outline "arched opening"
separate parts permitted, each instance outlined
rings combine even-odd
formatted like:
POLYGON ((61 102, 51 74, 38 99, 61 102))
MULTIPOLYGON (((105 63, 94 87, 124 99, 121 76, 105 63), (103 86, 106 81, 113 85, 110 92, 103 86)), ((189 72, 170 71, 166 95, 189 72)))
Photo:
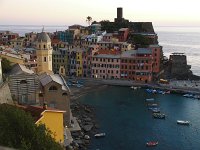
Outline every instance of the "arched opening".
POLYGON ((22 80, 21 79, 20 84, 27 84, 27 81, 26 80, 22 80))
POLYGON ((62 93, 62 96, 65 96, 69 95, 65 92, 66 93, 62 93))

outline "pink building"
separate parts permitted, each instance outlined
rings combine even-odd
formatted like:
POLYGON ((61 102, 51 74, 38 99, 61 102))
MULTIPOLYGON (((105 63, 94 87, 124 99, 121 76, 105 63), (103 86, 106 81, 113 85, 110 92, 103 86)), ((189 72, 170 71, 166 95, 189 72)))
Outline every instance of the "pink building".
POLYGON ((110 79, 120 79, 120 55, 117 51, 105 50, 99 50, 98 53, 95 54, 92 59, 92 76, 93 78, 110 79))
POLYGON ((153 72, 155 75, 160 72, 160 69, 161 65, 160 67, 161 61, 161 59, 163 56, 162 46, 156 45, 151 45, 148 47, 152 50, 153 64, 153 72))
POLYGON ((152 81, 152 62, 153 64, 152 52, 150 49, 142 48, 138 48, 140 49, 127 51, 122 53, 121 60, 121 78, 123 79, 127 79, 139 81, 148 82, 152 81))
POLYGON ((106 33, 103 37, 103 41, 107 42, 111 42, 113 37, 113 33, 106 33))
POLYGON ((123 42, 127 41, 129 32, 129 28, 121 28, 120 30, 119 28, 118 35, 119 42, 123 42))

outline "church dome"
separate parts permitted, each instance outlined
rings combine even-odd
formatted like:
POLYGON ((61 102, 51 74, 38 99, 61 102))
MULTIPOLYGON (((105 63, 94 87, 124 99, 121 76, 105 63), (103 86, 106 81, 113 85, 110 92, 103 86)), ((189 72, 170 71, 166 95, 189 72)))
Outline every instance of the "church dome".
POLYGON ((51 40, 48 34, 44 32, 42 32, 38 34, 37 39, 38 42, 51 42, 51 40))

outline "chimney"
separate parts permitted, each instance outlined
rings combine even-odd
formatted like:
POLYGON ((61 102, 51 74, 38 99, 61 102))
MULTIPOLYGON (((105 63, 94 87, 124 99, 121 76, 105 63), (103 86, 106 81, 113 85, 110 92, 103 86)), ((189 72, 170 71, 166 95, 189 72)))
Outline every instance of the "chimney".
POLYGON ((47 103, 45 101, 43 104, 43 109, 46 110, 47 108, 47 103))

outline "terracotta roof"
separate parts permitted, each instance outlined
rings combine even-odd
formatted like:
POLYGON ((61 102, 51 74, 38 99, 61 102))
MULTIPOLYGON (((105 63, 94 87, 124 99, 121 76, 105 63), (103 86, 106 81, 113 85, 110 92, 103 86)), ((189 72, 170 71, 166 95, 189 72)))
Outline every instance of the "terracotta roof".
POLYGON ((54 108, 48 107, 46 109, 41 106, 30 106, 32 105, 28 106, 16 105, 18 108, 22 109, 27 112, 29 112, 35 121, 38 121, 42 116, 43 112, 47 111, 60 112, 64 112, 66 111, 59 110, 54 108))
POLYGON ((120 54, 120 52, 116 50, 112 49, 113 50, 100 50, 96 53, 101 54, 105 54, 116 55, 120 54))
POLYGON ((52 41, 52 44, 57 44, 62 42, 58 39, 52 39, 51 43, 52 41))

